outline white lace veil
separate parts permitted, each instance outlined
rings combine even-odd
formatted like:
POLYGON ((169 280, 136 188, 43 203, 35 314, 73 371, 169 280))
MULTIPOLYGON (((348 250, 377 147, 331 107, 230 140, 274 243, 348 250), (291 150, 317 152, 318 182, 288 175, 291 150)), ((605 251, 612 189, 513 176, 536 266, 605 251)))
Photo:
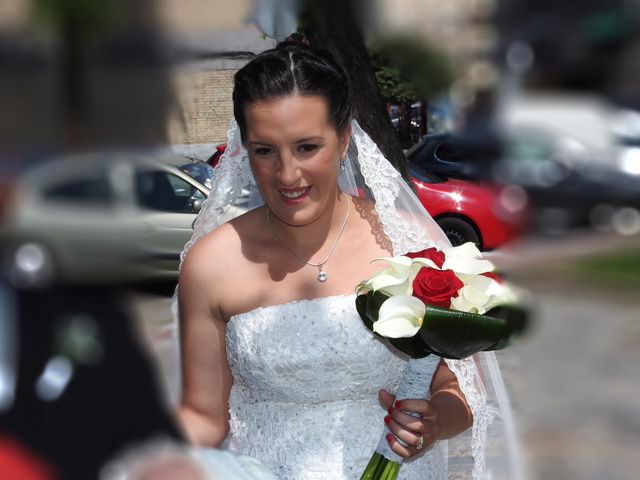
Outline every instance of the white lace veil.
MULTIPOLYGON (((457 377, 461 388, 471 408, 474 418, 472 429, 442 445, 449 464, 449 474, 456 478, 491 479, 524 479, 521 467, 518 445, 508 400, 494 353, 483 353, 464 360, 447 360, 447 364, 457 377)), ((339 185, 342 191, 351 195, 369 198, 374 202, 385 234, 392 244, 394 255, 417 251, 433 246, 440 248, 450 246, 448 239, 397 171, 385 158, 377 146, 353 119, 351 141, 339 178, 339 185)), ((194 234, 182 253, 181 262, 192 245, 209 232, 246 210, 261 206, 263 202, 250 169, 247 152, 242 143, 239 129, 234 119, 230 124, 227 147, 216 169, 210 195, 204 203, 194 226, 194 234)), ((173 304, 174 314, 177 319, 177 293, 173 304)), ((180 330, 176 328, 174 338, 180 330)))

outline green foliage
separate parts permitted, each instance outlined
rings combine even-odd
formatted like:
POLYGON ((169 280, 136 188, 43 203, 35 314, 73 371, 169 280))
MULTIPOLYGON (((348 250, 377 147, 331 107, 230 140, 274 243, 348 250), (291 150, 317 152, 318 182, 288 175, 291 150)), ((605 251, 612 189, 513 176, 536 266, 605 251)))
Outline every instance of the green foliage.
POLYGON ((401 101, 408 101, 416 98, 416 94, 408 83, 404 82, 398 69, 393 67, 387 67, 383 66, 375 69, 375 74, 380 91, 383 97, 401 101))
POLYGON ((383 38, 378 39, 372 43, 369 49, 381 92, 384 97, 399 101, 424 98, 430 98, 447 89, 453 80, 453 72, 447 56, 442 52, 430 46, 423 40, 416 37, 403 35, 383 38))
POLYGON ((32 0, 37 15, 47 21, 57 24, 67 21, 74 21, 86 28, 108 24, 113 19, 114 7, 112 0, 32 0))
POLYGON ((586 258, 579 260, 574 267, 575 274, 590 283, 622 289, 634 290, 640 286, 640 251, 636 250, 622 250, 614 252, 586 258))

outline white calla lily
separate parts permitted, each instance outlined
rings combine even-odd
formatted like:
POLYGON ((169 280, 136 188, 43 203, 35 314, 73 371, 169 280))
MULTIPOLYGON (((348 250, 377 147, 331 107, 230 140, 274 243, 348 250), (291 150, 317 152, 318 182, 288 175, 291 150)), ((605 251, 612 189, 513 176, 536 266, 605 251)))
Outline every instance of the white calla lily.
POLYGON ((466 286, 459 290, 459 293, 457 297, 451 299, 451 306, 454 310, 482 314, 486 312, 484 306, 490 298, 474 288, 469 286, 466 286))
POLYGON ((358 291, 367 290, 382 291, 390 295, 407 295, 411 293, 413 277, 411 279, 412 265, 412 260, 408 257, 401 256, 399 257, 377 258, 372 261, 383 261, 387 263, 388 267, 382 270, 368 280, 362 283, 358 287, 358 291))
POLYGON ((447 257, 447 254, 454 256, 460 256, 468 258, 481 258, 482 254, 475 244, 472 242, 466 242, 466 243, 453 247, 444 248, 442 251, 447 257))
POLYGON ((494 284, 489 292, 491 296, 490 300, 485 306, 487 311, 497 306, 506 305, 513 305, 519 303, 519 298, 516 292, 510 288, 508 284, 496 282, 494 284))
POLYGON ((504 284, 500 283, 493 279, 482 275, 477 275, 468 280, 463 288, 459 292, 458 296, 451 299, 451 306, 456 310, 483 314, 497 306, 512 303, 515 299, 513 292, 504 284))
POLYGON ((413 260, 411 258, 404 256, 398 256, 396 257, 383 257, 374 259, 373 262, 378 261, 383 261, 389 265, 389 269, 397 272, 400 274, 408 271, 410 267, 413 260))
POLYGON ((371 290, 384 292, 390 295, 401 295, 410 293, 410 285, 408 281, 408 275, 402 276, 393 275, 392 272, 383 271, 370 280, 371 290))
POLYGON ((416 267, 417 266, 421 267, 425 266, 430 267, 436 269, 440 269, 437 264, 430 259, 424 258, 415 258, 413 259, 412 260, 412 267, 416 267))
POLYGON ((402 338, 411 337, 415 335, 421 327, 426 311, 424 303, 418 299, 410 295, 396 295, 386 300, 380 307, 377 321, 373 323, 373 331, 387 338, 402 338))
MULTIPOLYGON (((465 276, 472 275, 477 275, 488 272, 494 271, 495 268, 492 262, 482 258, 482 255, 474 243, 468 242, 459 246, 447 248, 443 250, 445 257, 445 261, 442 267, 442 270, 450 269, 457 273, 465 276)), ((459 277, 464 280, 463 276, 459 277)))

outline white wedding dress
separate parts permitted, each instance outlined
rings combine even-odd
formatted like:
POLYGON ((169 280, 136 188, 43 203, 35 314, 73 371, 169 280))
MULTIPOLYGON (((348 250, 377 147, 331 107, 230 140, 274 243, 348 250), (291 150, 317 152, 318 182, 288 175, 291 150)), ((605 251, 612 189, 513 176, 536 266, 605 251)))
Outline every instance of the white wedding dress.
MULTIPOLYGON (((309 300, 301 300, 279 305, 258 308, 232 317, 227 326, 226 336, 228 361, 234 380, 230 396, 230 450, 257 458, 280 479, 328 480, 359 479, 374 451, 383 430, 383 418, 387 413, 379 403, 377 393, 381 387, 393 392, 402 375, 406 359, 390 349, 364 326, 355 308, 355 295, 342 295, 309 300)), ((442 480, 446 478, 443 454, 437 445, 419 457, 403 464, 398 479, 442 480)))
MULTIPOLYGON (((226 340, 228 361, 234 380, 230 395, 230 449, 238 453, 254 457, 281 479, 358 479, 375 449, 383 431, 385 411, 379 404, 377 394, 380 387, 395 391, 401 379, 407 359, 377 338, 364 326, 355 310, 355 295, 342 295, 263 307, 231 317, 227 326, 226 340)), ((502 378, 493 351, 446 363, 456 376, 474 417, 473 428, 451 440, 440 442, 419 457, 405 462, 399 473, 399 479, 445 480, 448 474, 456 478, 519 480, 523 478, 515 428, 502 378), (492 441, 490 455, 484 456, 488 438, 492 441)), ((339 177, 340 190, 355 196, 363 195, 373 201, 385 235, 392 243, 394 256, 431 247, 443 248, 450 245, 445 235, 371 139, 354 120, 352 124, 352 140, 339 177)), ((227 148, 217 167, 211 191, 194 225, 194 234, 182 253, 182 260, 193 244, 229 219, 229 208, 242 204, 251 209, 263 205, 236 122, 232 121, 228 134, 227 148)), ((174 399, 178 396, 181 384, 180 374, 175 377, 174 399)), ((178 321, 174 325, 174 341, 179 344, 178 321)), ((174 316, 178 318, 177 291, 173 303, 174 316)), ((176 361, 180 352, 176 345, 176 361)))

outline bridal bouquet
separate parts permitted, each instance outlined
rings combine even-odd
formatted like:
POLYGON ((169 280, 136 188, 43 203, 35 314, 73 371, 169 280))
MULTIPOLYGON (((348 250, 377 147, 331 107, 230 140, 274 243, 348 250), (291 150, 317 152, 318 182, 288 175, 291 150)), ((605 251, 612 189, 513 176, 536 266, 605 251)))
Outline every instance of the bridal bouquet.
MULTIPOLYGON (((527 324, 527 313, 519 304, 519 297, 515 290, 496 274, 494 265, 483 257, 473 243, 440 250, 431 248, 404 256, 376 259, 387 263, 387 268, 357 286, 356 307, 363 322, 373 333, 388 340, 394 347, 412 357, 397 392, 398 398, 420 398, 428 388, 424 381, 431 378, 441 358, 462 359, 478 352, 504 348, 512 337, 522 332, 527 324)), ((391 450, 384 436, 389 432, 385 429, 377 448, 360 479, 396 479, 402 459, 391 450)))

